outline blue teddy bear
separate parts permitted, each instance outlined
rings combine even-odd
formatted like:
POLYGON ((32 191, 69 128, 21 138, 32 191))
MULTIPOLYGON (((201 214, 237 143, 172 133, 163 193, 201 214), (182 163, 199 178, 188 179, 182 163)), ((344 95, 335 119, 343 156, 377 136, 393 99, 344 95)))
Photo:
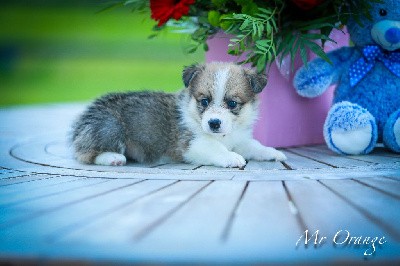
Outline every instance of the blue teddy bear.
POLYGON ((400 0, 387 0, 381 3, 374 3, 371 11, 372 19, 362 18, 360 24, 351 19, 347 25, 354 47, 343 47, 327 54, 333 64, 318 58, 298 70, 294 79, 294 85, 298 93, 302 96, 310 98, 321 95, 330 85, 337 84, 334 96, 334 101, 326 119, 323 131, 325 140, 329 148, 337 153, 349 155, 366 154, 372 151, 377 141, 383 141, 386 147, 395 152, 400 153, 400 0))

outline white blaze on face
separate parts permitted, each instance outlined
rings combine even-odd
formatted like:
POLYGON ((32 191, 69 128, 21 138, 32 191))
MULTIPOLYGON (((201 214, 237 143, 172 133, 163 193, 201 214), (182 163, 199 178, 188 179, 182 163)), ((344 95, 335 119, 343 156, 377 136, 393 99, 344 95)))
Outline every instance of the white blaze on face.
POLYGON ((214 81, 213 85, 214 91, 214 97, 213 101, 215 106, 221 106, 223 102, 225 94, 226 85, 229 75, 229 68, 226 68, 216 72, 214 81))
POLYGON ((222 134, 226 134, 231 132, 232 128, 232 115, 228 109, 224 108, 224 102, 226 89, 226 85, 229 77, 229 68, 226 68, 216 72, 215 77, 213 84, 213 95, 211 104, 208 110, 205 111, 202 118, 202 127, 204 132, 213 134, 217 133, 222 134), (210 127, 208 121, 217 119, 221 121, 220 129, 216 132, 212 131, 210 127))

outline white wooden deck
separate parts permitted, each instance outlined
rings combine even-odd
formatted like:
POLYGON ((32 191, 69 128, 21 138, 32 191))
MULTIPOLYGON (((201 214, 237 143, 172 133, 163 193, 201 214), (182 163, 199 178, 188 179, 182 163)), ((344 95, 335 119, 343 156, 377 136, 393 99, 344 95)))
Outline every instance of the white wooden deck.
POLYGON ((84 104, 69 104, 0 109, 0 262, 30 262, 42 264, 47 262, 110 263, 222 263, 305 264, 375 264, 400 265, 400 155, 388 152, 382 146, 370 155, 346 157, 333 154, 324 145, 286 149, 287 163, 269 162, 250 162, 243 170, 184 164, 148 165, 129 164, 123 167, 107 167, 82 165, 74 161, 66 140, 66 134, 72 121, 83 109, 84 104), (307 229, 312 234, 319 229, 319 238, 327 237, 321 244, 313 245, 314 237, 307 246, 303 238, 296 247, 297 242, 307 229), (366 237, 379 239, 375 242, 376 252, 370 256, 365 256, 364 251, 371 252, 371 244, 362 244, 366 237), (359 243, 344 245, 346 229, 352 237, 359 237, 359 243), (334 245, 333 238, 340 229, 339 237, 334 245))

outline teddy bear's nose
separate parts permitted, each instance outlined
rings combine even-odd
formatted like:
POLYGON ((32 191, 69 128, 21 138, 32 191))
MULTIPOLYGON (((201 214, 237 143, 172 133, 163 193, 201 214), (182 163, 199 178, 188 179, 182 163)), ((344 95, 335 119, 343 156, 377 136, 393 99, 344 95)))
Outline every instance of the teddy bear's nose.
POLYGON ((385 34, 385 38, 387 41, 388 42, 392 44, 396 44, 400 42, 400 29, 398 28, 391 28, 387 30, 385 34))

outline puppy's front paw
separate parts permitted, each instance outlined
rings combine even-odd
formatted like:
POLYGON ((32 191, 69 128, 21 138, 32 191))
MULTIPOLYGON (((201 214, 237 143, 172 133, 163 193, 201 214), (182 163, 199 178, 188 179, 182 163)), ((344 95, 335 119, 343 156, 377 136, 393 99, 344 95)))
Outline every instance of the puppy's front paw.
POLYGON ((282 152, 270 147, 263 147, 262 149, 256 150, 255 150, 253 155, 251 159, 253 159, 259 161, 268 161, 272 160, 279 161, 283 161, 287 160, 287 158, 283 152, 282 154, 282 152))
POLYGON ((273 160, 280 161, 286 161, 287 159, 286 155, 282 152, 277 150, 275 150, 275 159, 273 160))
POLYGON ((110 152, 106 152, 99 154, 95 159, 94 163, 98 165, 113 166, 121 166, 126 164, 126 157, 123 155, 118 153, 110 152))
POLYGON ((229 153, 223 156, 221 156, 220 166, 230 168, 234 168, 238 167, 239 168, 243 168, 246 164, 246 160, 240 155, 234 152, 229 152, 229 153))

